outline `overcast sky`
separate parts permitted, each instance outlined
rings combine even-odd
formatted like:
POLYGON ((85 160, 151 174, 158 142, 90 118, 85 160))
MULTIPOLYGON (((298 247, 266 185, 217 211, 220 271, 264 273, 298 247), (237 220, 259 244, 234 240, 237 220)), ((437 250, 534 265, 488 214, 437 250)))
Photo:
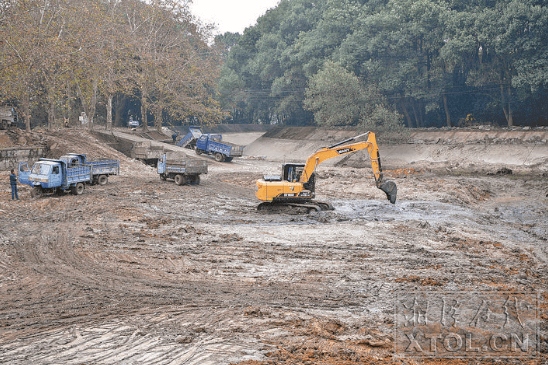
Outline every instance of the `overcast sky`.
POLYGON ((245 28, 255 24, 258 17, 264 15, 268 9, 274 8, 278 4, 279 0, 193 0, 191 7, 192 13, 200 18, 207 23, 215 23, 218 29, 218 33, 222 34, 228 31, 242 34, 245 28))

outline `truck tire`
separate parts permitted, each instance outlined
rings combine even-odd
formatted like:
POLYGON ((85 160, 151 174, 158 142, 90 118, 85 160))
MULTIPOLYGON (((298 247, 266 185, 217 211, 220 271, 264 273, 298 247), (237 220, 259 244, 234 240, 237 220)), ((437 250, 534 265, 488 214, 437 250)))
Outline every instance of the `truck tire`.
POLYGON ((31 197, 34 198, 38 198, 42 197, 43 193, 41 186, 35 186, 31 191, 31 197))
POLYGON ((71 189, 71 193, 74 195, 81 195, 83 192, 85 188, 84 184, 82 183, 77 183, 76 186, 72 186, 71 189))
POLYGON ((224 155, 220 153, 216 153, 215 156, 215 160, 218 162, 223 162, 225 158, 225 156, 224 155))
POLYGON ((190 177, 192 186, 193 185, 199 185, 200 183, 200 176, 198 175, 193 175, 191 176, 190 177))
POLYGON ((225 160, 225 162, 231 162, 233 159, 233 157, 226 157, 225 160))
POLYGON ((174 180, 177 185, 181 185, 186 184, 187 180, 187 177, 185 175, 179 174, 175 176, 174 180))
POLYGON ((204 152, 200 149, 196 148, 195 151, 195 153, 198 155, 200 155, 204 152))
POLYGON ((160 176, 161 180, 165 181, 166 179, 166 175, 164 174, 160 174, 160 176))
POLYGON ((100 175, 98 178, 98 184, 101 185, 106 185, 108 182, 108 176, 106 175, 100 175))

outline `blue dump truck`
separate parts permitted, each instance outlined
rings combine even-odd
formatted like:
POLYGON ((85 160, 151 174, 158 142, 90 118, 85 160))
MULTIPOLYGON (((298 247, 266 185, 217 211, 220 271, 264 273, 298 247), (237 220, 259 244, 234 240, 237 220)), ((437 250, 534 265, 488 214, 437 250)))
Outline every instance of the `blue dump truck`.
POLYGON ((208 166, 207 161, 195 159, 188 159, 184 153, 168 152, 158 159, 157 167, 158 173, 162 180, 171 179, 178 185, 188 184, 197 185, 200 183, 200 174, 207 174, 208 170, 208 166))
POLYGON ((189 133, 188 133, 182 138, 178 141, 176 143, 177 146, 181 147, 185 147, 190 149, 194 149, 196 145, 196 141, 199 139, 202 134, 202 133, 199 127, 191 126, 189 128, 189 133))
POLYGON ((69 153, 57 159, 48 159, 42 158, 35 162, 30 171, 27 163, 19 163, 19 179, 20 183, 30 185, 33 189, 30 196, 39 197, 44 194, 63 193, 69 191, 76 195, 82 194, 86 184, 92 185, 98 184, 103 185, 107 184, 109 175, 117 175, 119 172, 119 160, 109 160, 87 161, 84 154, 69 153))
POLYGON ((232 161, 234 157, 241 157, 243 154, 243 146, 239 146, 231 143, 222 141, 222 134, 203 134, 198 127, 189 127, 189 133, 176 143, 179 147, 193 148, 198 155, 203 154, 213 155, 218 162, 228 162, 232 161))

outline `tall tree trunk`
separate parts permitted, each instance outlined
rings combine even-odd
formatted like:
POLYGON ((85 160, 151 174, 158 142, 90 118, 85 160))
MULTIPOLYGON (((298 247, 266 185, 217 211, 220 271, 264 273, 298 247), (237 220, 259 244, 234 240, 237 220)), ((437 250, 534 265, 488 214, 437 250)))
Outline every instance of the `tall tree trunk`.
POLYGON ((451 122, 450 113, 448 108, 447 95, 445 92, 443 95, 444 108, 445 110, 447 127, 451 127, 451 122))
POLYGON ((513 126, 514 125, 513 121, 513 117, 512 104, 511 106, 512 100, 512 92, 510 84, 508 87, 508 124, 509 126, 513 126))
POLYGON ((116 102, 114 112, 114 125, 119 127, 123 126, 127 127, 127 125, 123 125, 122 118, 122 112, 124 111, 126 104, 127 96, 118 93, 116 97, 116 102))
POLYGON ((147 112, 147 108, 144 102, 142 100, 141 106, 142 124, 143 131, 148 131, 148 125, 147 112))
POLYGON ((25 123, 25 127, 27 132, 31 132, 31 122, 30 101, 30 93, 25 93, 23 96, 22 102, 23 110, 23 116, 25 123))
POLYGON ((72 124, 70 122, 72 111, 72 98, 71 87, 67 82, 66 90, 66 94, 67 96, 66 101, 67 99, 65 108, 66 110, 66 117, 65 117, 68 122, 68 125, 72 124))
MULTIPOLYGON (((500 89, 501 87, 501 102, 506 121, 507 121, 508 126, 513 126, 513 119, 511 105, 511 100, 506 100, 504 85, 501 84, 500 89)), ((511 88, 509 85, 508 89, 509 99, 511 98, 511 88)))
POLYGON ((423 99, 419 100, 419 114, 421 126, 423 129, 425 126, 425 118, 424 120, 425 114, 425 109, 423 99))
POLYGON ((78 94, 81 100, 82 105, 87 121, 89 130, 93 130, 94 116, 96 108, 97 90, 97 81, 98 80, 94 79, 93 84, 93 88, 90 102, 87 102, 85 98, 79 84, 78 87, 78 94))
POLYGON ((142 88, 141 99, 141 113, 142 119, 143 131, 148 131, 147 109, 147 96, 146 88, 144 87, 142 88))
POLYGON ((417 128, 421 128, 422 126, 420 117, 419 112, 417 109, 416 102, 415 100, 412 100, 411 104, 413 111, 413 113, 415 118, 416 126, 417 128))
POLYGON ((107 120, 106 129, 108 130, 112 130, 113 121, 112 120, 112 113, 113 95, 110 93, 108 93, 107 98, 107 120))
POLYGON ((407 121, 408 126, 409 128, 413 128, 413 123, 406 106, 404 97, 402 95, 399 100, 401 108, 402 109, 407 121))
POLYGON ((97 79, 93 79, 93 87, 91 103, 90 108, 90 114, 88 117, 89 125, 89 129, 93 131, 94 125, 94 117, 96 109, 97 96, 97 92, 98 84, 97 79))
POLYGON ((47 97, 48 103, 48 125, 47 129, 50 130, 55 127, 55 102, 52 97, 49 92, 47 97))
POLYGON ((163 122, 163 111, 162 107, 158 107, 154 108, 154 123, 155 129, 159 132, 161 132, 161 130, 163 122))

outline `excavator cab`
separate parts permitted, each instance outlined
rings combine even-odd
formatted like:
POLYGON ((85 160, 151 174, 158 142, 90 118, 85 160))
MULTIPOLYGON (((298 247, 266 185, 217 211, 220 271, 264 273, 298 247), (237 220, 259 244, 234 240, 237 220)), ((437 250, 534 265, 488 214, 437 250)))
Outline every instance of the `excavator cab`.
POLYGON ((282 165, 282 175, 264 175, 263 180, 271 182, 276 181, 299 182, 303 171, 306 164, 295 164, 289 163, 282 165))
POLYGON ((300 178, 302 174, 305 164, 283 164, 282 167, 283 177, 282 179, 289 182, 296 182, 300 181, 300 178))

